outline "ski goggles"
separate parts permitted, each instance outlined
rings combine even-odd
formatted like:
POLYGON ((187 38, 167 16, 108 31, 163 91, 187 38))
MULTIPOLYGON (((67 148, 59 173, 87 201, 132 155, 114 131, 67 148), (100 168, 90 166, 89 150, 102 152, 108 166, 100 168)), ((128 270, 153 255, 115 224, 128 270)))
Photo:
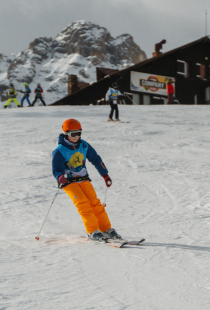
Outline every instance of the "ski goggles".
POLYGON ((68 131, 63 134, 65 134, 69 136, 70 137, 81 137, 82 131, 80 130, 76 130, 78 131, 68 131))

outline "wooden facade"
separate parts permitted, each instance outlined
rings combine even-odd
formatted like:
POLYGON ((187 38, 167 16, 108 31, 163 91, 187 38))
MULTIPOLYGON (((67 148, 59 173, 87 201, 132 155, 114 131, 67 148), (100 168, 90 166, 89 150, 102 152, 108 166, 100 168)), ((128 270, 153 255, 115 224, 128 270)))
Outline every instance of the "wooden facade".
MULTIPOLYGON (((130 75, 132 71, 172 77, 176 80, 175 85, 177 102, 181 104, 210 104, 210 37, 204 37, 200 39, 160 55, 146 60, 120 71, 113 72, 104 69, 104 76, 102 69, 98 74, 98 81, 59 100, 51 105, 82 105, 97 104, 104 98, 107 91, 113 82, 118 82, 120 92, 131 94, 133 97, 136 104, 163 104, 165 99, 161 96, 150 94, 147 95, 147 103, 145 102, 145 93, 132 91, 130 89, 130 75), (105 75, 108 71, 109 75, 105 75)), ((127 103, 131 103, 128 99, 127 103)))

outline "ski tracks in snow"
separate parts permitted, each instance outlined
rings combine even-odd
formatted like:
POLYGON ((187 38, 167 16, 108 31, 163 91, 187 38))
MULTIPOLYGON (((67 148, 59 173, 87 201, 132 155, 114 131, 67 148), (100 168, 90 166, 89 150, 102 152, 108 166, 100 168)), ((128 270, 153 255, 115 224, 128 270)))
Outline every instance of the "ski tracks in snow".
MULTIPOLYGON (((18 310, 35 309, 55 310, 60 309, 85 310, 83 309, 112 310, 152 310, 180 310, 208 310, 210 302, 209 293, 209 283, 210 279, 209 266, 210 185, 209 132, 209 107, 131 106, 120 106, 120 113, 130 120, 130 124, 112 124, 100 122, 107 115, 110 107, 86 107, 49 107, 45 109, 37 107, 30 111, 26 109, 9 109, 5 111, 0 126, 3 149, 0 155, 1 167, 0 213, 1 225, 0 243, 1 247, 1 308, 18 310), (142 246, 129 248, 118 249, 99 244, 91 244, 79 241, 77 237, 85 234, 82 222, 75 208, 63 191, 58 195, 38 241, 34 239, 42 223, 57 189, 56 183, 51 172, 51 152, 56 146, 62 123, 68 117, 78 118, 84 125, 83 138, 88 140, 102 157, 114 182, 107 194, 107 210, 113 227, 125 238, 137 239, 143 237, 147 240, 142 246), (8 122, 13 124, 14 134, 8 133, 8 122)), ((88 169, 99 197, 103 199, 105 190, 104 181, 89 163, 88 169)))

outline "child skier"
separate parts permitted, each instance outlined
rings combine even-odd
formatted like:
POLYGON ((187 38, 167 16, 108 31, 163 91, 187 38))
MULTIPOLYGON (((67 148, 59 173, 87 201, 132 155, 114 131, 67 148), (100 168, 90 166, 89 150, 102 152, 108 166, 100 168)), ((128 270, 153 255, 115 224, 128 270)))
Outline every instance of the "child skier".
POLYGON ((125 96, 117 89, 118 87, 118 85, 115 81, 112 85, 111 89, 110 87, 106 94, 106 100, 110 105, 111 109, 108 121, 113 121, 112 117, 115 109, 115 121, 120 121, 119 118, 118 101, 119 96, 125 96))
POLYGON ((10 90, 9 88, 8 94, 9 98, 7 102, 5 103, 4 108, 8 108, 7 107, 10 103, 10 102, 14 101, 18 108, 19 106, 20 108, 20 105, 16 98, 17 94, 17 92, 14 87, 13 83, 10 84, 10 90))
POLYGON ((52 164, 53 176, 57 179, 58 183, 72 200, 82 218, 86 230, 89 238, 95 240, 103 241, 104 238, 121 239, 121 237, 117 234, 116 230, 112 228, 107 214, 103 206, 98 198, 94 189, 90 181, 86 166, 86 158, 95 166, 101 176, 103 177, 107 187, 110 187, 112 183, 107 170, 100 156, 98 155, 93 147, 85 141, 81 139, 82 129, 80 122, 75 119, 67 119, 63 124, 63 132, 59 137, 58 145, 53 152, 52 164))
POLYGON ((26 99, 30 107, 31 106, 32 106, 30 101, 29 98, 31 91, 28 85, 28 83, 24 83, 25 88, 24 91, 19 91, 24 94, 23 98, 21 100, 21 105, 23 108, 23 103, 25 99, 26 99))
POLYGON ((34 106, 34 105, 38 99, 42 102, 45 107, 46 105, 45 101, 44 101, 42 96, 43 90, 40 83, 38 83, 36 89, 34 90, 35 96, 35 98, 33 102, 32 101, 32 106, 34 106))

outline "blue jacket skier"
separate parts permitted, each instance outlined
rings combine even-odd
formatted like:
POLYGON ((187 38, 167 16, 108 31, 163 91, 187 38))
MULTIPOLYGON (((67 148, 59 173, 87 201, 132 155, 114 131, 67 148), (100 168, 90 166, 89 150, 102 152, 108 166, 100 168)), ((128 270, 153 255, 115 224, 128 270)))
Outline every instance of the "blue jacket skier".
POLYGON ((32 106, 30 101, 29 98, 31 91, 28 85, 28 83, 24 83, 25 88, 24 91, 19 91, 24 94, 22 99, 21 100, 21 105, 23 108, 23 104, 24 100, 28 100, 27 101, 30 107, 31 106, 32 106))
POLYGON ((118 98, 121 96, 125 96, 116 88, 118 88, 118 84, 116 82, 114 83, 113 83, 111 88, 107 91, 105 99, 110 105, 111 109, 108 121, 113 121, 112 117, 115 109, 115 121, 120 121, 119 118, 118 102, 118 98))
POLYGON ((109 218, 103 205, 97 197, 97 195, 91 183, 86 166, 86 160, 88 159, 95 167, 101 176, 103 177, 107 187, 111 186, 112 182, 108 174, 108 171, 101 158, 90 144, 80 138, 82 133, 82 128, 80 122, 74 119, 67 119, 63 124, 63 133, 59 137, 58 145, 53 152, 52 165, 53 174, 58 182, 59 186, 63 188, 63 189, 73 202, 82 218, 87 234, 90 239, 102 241, 106 238, 121 238, 113 228, 111 228, 111 224, 109 218))

